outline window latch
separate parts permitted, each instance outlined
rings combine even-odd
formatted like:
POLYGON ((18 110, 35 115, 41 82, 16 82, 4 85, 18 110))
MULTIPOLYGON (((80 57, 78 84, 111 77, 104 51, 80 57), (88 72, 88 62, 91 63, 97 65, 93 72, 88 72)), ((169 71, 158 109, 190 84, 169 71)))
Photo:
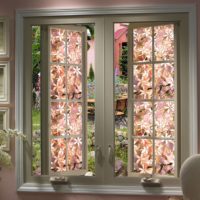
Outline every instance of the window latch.
POLYGON ((154 178, 151 176, 149 177, 145 177, 141 179, 141 184, 144 186, 151 186, 149 187, 154 186, 161 186, 161 183, 159 178, 154 178))
POLYGON ((114 156, 113 152, 114 153, 113 150, 112 146, 110 145, 108 145, 108 159, 111 164, 113 163, 113 154, 114 156))

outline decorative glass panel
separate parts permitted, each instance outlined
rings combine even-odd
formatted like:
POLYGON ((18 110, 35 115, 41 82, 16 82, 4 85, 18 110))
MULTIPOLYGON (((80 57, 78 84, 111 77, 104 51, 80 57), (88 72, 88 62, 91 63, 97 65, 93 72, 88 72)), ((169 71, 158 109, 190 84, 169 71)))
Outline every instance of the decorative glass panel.
POLYGON ((73 138, 69 139, 67 147, 67 153, 68 151, 67 155, 68 157, 67 162, 67 166, 68 170, 78 170, 82 169, 83 165, 83 161, 82 148, 82 138, 80 137, 76 137, 78 138, 73 138))
POLYGON ((155 163, 156 173, 160 175, 174 175, 175 171, 175 142, 172 140, 155 140, 155 163))
POLYGON ((84 162, 86 152, 83 152, 87 143, 82 144, 82 138, 85 138, 86 129, 83 124, 87 118, 86 115, 86 109, 85 105, 86 101, 86 94, 83 88, 85 84, 85 75, 82 74, 82 69, 86 67, 81 64, 84 63, 82 55, 83 47, 83 36, 86 32, 87 29, 79 27, 82 31, 72 30, 72 26, 62 26, 62 28, 55 28, 57 27, 50 28, 51 35, 50 40, 51 46, 50 50, 55 59, 55 61, 50 58, 50 114, 51 119, 50 128, 51 144, 52 159, 51 164, 51 172, 55 172, 64 171, 68 173, 75 170, 85 170, 81 172, 82 176, 86 172, 86 164, 84 162), (55 64, 51 65, 51 62, 58 62, 55 64), (58 137, 64 137, 61 139, 58 137))
POLYGON ((134 142, 134 172, 145 174, 151 174, 153 171, 153 141, 149 139, 135 139, 134 142))
POLYGON ((155 64, 155 98, 158 99, 173 99, 175 94, 174 77, 175 73, 174 64, 172 63, 165 63, 161 64, 155 64))
POLYGON ((174 102, 156 102, 155 105, 155 131, 156 137, 175 137, 175 107, 174 102))
POLYGON ((51 98, 54 99, 65 99, 66 97, 66 83, 65 68, 64 66, 54 65, 52 65, 51 68, 51 98))
POLYGON ((165 25, 155 26, 154 29, 154 37, 155 51, 154 49, 155 60, 157 61, 174 60, 174 25, 172 24, 167 24, 169 25, 165 25))
MULTIPOLYGON (((141 27, 135 28, 136 24, 130 24, 130 32, 134 34, 129 36, 133 38, 133 55, 131 63, 129 63, 129 71, 134 74, 128 77, 132 79, 129 83, 133 83, 133 89, 129 90, 129 103, 130 103, 128 112, 130 112, 129 119, 129 141, 134 143, 133 165, 130 173, 146 173, 164 175, 175 175, 175 156, 176 120, 175 99, 176 95, 175 80, 176 73, 175 59, 174 24, 158 25, 151 23, 141 25, 141 27)), ((128 165, 132 165, 130 161, 128 165)))
POLYGON ((66 139, 60 138, 58 139, 52 139, 51 142, 51 170, 55 172, 61 172, 66 171, 66 151, 67 153, 66 148, 66 139))
POLYGON ((147 62, 152 60, 152 27, 140 27, 138 28, 134 28, 133 33, 133 38, 134 42, 133 47, 133 62, 147 62))
POLYGON ((152 65, 146 64, 142 64, 144 65, 135 65, 134 68, 133 72, 134 74, 133 80, 134 86, 134 98, 137 99, 151 99, 152 97, 152 65))
POLYGON ((152 110, 152 103, 146 102, 136 102, 134 105, 134 135, 139 136, 152 136, 153 121, 152 110))
POLYGON ((68 103, 67 110, 67 125, 68 129, 67 134, 72 135, 80 135, 82 132, 82 104, 80 103, 76 103, 70 102, 72 103, 68 103))
POLYGON ((63 63, 65 62, 66 48, 65 42, 66 38, 66 33, 65 29, 61 28, 51 28, 50 31, 50 49, 51 47, 50 56, 50 62, 56 62, 63 63))
POLYGON ((80 32, 72 31, 67 31, 67 63, 70 64, 81 64, 82 62, 82 36, 80 32))
POLYGON ((82 96, 82 75, 81 68, 77 66, 70 66, 67 71, 67 93, 68 99, 80 99, 82 96))
POLYGON ((51 102, 51 125, 50 123, 51 134, 55 136, 65 135, 66 133, 66 103, 62 102, 51 102))

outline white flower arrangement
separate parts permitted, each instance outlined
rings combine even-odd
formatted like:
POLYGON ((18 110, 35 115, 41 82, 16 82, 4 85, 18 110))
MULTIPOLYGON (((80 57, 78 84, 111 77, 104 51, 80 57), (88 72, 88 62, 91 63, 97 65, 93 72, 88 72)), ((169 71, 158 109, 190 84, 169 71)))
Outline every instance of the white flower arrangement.
POLYGON ((5 146, 6 138, 9 137, 20 137, 24 139, 26 139, 26 137, 23 133, 16 130, 10 129, 6 129, 8 130, 0 130, 0 166, 10 166, 11 164, 11 155, 7 152, 4 150, 5 146))

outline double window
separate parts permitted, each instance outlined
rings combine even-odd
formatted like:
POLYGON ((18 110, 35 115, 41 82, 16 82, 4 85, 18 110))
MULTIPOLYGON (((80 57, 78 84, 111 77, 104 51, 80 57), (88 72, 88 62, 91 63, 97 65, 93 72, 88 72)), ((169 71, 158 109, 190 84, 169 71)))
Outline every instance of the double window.
POLYGON ((24 75, 23 104, 23 131, 27 136, 27 141, 23 144, 24 154, 23 160, 24 166, 24 182, 37 184, 42 182, 59 189, 58 182, 68 191, 73 190, 73 186, 77 185, 84 191, 90 188, 97 192, 106 191, 106 185, 112 190, 120 187, 121 193, 128 185, 133 192, 134 189, 145 190, 150 186, 157 186, 152 190, 173 186, 179 187, 179 180, 178 176, 181 164, 190 154, 189 133, 190 129, 189 102, 188 90, 189 86, 189 57, 188 14, 155 14, 137 15, 95 16, 91 17, 85 16, 29 18, 24 18, 24 55, 23 70, 24 75), (72 185, 72 189, 68 188, 68 184, 72 185), (98 188, 105 184, 105 188, 98 188))

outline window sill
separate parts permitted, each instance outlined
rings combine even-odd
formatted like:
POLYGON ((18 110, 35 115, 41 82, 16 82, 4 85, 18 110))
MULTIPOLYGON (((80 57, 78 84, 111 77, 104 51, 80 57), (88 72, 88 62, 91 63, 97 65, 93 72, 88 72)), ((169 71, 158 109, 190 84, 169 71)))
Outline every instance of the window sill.
POLYGON ((178 196, 183 194, 182 193, 181 187, 144 187, 140 185, 138 186, 122 186, 102 185, 95 185, 97 186, 91 185, 72 185, 74 186, 68 185, 62 185, 42 184, 30 183, 26 183, 19 187, 17 191, 20 192, 54 192, 80 194, 80 193, 85 194, 108 194, 129 195, 174 195, 178 196))

